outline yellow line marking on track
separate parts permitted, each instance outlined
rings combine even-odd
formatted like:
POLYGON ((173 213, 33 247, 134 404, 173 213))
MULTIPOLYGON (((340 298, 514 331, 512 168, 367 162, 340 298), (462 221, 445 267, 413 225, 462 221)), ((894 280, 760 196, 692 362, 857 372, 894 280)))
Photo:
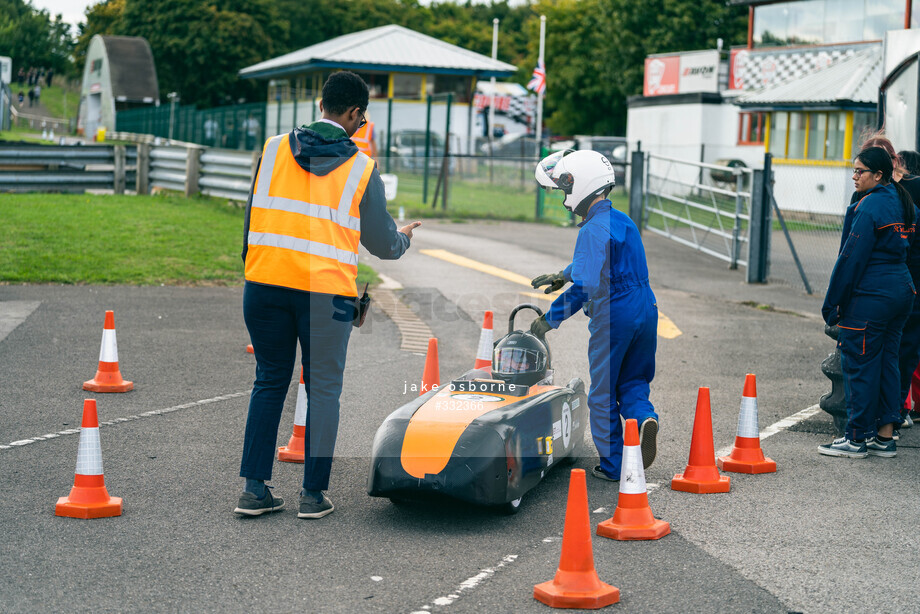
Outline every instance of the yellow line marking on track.
MULTIPOLYGON (((420 249, 419 253, 446 261, 450 263, 500 278, 513 283, 531 288, 531 280, 522 275, 503 269, 464 257, 442 249, 420 249)), ((671 320, 659 310, 658 315, 658 335, 666 339, 672 339, 683 334, 671 320)), ((534 292, 522 292, 519 294, 545 300, 552 300, 562 292, 558 291, 550 294, 546 294, 534 292)))
POLYGON ((674 324, 674 322, 659 310, 658 313, 658 322, 657 329, 658 335, 666 339, 673 339, 681 335, 682 331, 674 324))

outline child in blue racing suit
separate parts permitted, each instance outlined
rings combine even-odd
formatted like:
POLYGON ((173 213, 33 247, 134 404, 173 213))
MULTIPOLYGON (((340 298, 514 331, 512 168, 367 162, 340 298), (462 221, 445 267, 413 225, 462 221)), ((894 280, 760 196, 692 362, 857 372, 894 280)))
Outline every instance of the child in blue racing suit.
MULTIPOLYGON (((570 281, 572 285, 554 301, 546 315, 534 321, 531 332, 541 336, 581 309, 589 316, 590 339, 588 348, 591 382, 588 398, 592 436, 601 462, 592 472, 596 477, 617 481, 620 476, 623 441, 623 424, 626 419, 636 419, 640 425, 644 466, 648 467, 654 459, 658 426, 657 415, 649 399, 650 383, 654 376, 658 313, 655 297, 649 285, 646 258, 638 229, 629 217, 615 209, 606 197, 613 185, 612 168, 609 183, 597 191, 598 183, 583 182, 591 192, 573 210, 584 217, 577 239, 572 263, 558 274, 541 276, 531 281, 534 287, 550 284, 546 292, 557 290, 570 281)), ((593 154, 609 166, 607 159, 595 152, 580 151, 557 161, 559 168, 543 177, 563 176, 566 169, 575 171, 572 178, 574 199, 583 195, 578 192, 580 164, 590 165, 594 162, 583 154, 593 154)))

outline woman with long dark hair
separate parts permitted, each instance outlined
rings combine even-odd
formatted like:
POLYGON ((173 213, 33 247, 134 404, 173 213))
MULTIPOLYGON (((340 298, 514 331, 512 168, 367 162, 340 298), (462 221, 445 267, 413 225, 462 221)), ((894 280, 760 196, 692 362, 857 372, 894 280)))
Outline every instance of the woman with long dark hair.
POLYGON ((819 447, 819 452, 826 455, 865 458, 868 454, 891 458, 897 454, 892 431, 901 423, 898 356, 902 328, 910 312, 916 292, 907 265, 908 249, 915 230, 915 207, 907 191, 892 180, 894 167, 889 153, 881 147, 869 147, 860 152, 854 161, 853 178, 856 191, 865 194, 853 208, 853 214, 829 283, 822 313, 827 324, 839 326, 838 344, 841 352, 848 416, 845 436, 819 447))

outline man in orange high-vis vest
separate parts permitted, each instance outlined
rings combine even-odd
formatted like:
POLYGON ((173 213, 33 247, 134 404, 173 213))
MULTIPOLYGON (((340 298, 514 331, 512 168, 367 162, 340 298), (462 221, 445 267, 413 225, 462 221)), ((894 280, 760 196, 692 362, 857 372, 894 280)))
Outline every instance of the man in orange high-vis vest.
POLYGON ((360 151, 371 158, 376 158, 377 152, 374 130, 374 122, 368 121, 360 127, 351 138, 360 151))
POLYGON ((257 363, 244 439, 240 474, 247 482, 234 512, 252 517, 282 509, 284 500, 272 494, 264 481, 271 479, 279 422, 293 373, 298 340, 302 351, 303 379, 307 395, 304 476, 298 518, 321 518, 335 509, 326 493, 339 422, 339 404, 348 343, 357 299, 356 283, 359 243, 380 259, 398 259, 408 249, 417 221, 398 229, 387 210, 383 184, 374 161, 359 151, 350 137, 363 123, 368 101, 368 86, 356 74, 345 71, 332 74, 322 88, 322 120, 269 139, 265 144, 247 205, 242 256, 245 264, 243 311, 257 363))

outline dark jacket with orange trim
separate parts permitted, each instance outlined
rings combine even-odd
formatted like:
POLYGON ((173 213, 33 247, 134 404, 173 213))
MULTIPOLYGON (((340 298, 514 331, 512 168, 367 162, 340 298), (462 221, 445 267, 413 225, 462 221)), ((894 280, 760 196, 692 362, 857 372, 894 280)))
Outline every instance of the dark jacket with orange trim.
POLYGON ((907 265, 908 251, 915 232, 915 226, 905 224, 900 200, 895 185, 880 185, 867 192, 852 208, 850 223, 845 225, 842 245, 830 279, 822 311, 825 322, 830 325, 836 324, 845 313, 853 298, 860 295, 873 296, 882 301, 887 293, 904 291, 897 284, 904 282, 913 290, 913 285, 907 265))
MULTIPOLYGON (((358 150, 342 128, 328 122, 319 121, 295 129, 288 134, 291 152, 298 164, 307 172, 322 176, 331 172, 351 158, 358 150)), ((378 170, 375 166, 359 207, 361 223, 360 243, 373 255, 382 259, 399 259, 409 247, 410 239, 406 234, 399 232, 393 219, 387 210, 383 183, 378 170)), ((245 263, 247 253, 252 197, 258 169, 254 175, 245 214, 242 258, 245 263)))
MULTIPOLYGON (((913 232, 907 263, 915 288, 920 288, 920 232, 913 232)), ((920 175, 903 175, 898 183, 906 189, 915 205, 915 221, 920 225, 920 175)), ((855 213, 856 205, 866 194, 861 192, 852 192, 850 205, 847 209, 844 220, 839 251, 842 251, 845 241, 848 236, 853 217, 855 213)), ((915 308, 920 308, 920 301, 916 302, 915 308)))

